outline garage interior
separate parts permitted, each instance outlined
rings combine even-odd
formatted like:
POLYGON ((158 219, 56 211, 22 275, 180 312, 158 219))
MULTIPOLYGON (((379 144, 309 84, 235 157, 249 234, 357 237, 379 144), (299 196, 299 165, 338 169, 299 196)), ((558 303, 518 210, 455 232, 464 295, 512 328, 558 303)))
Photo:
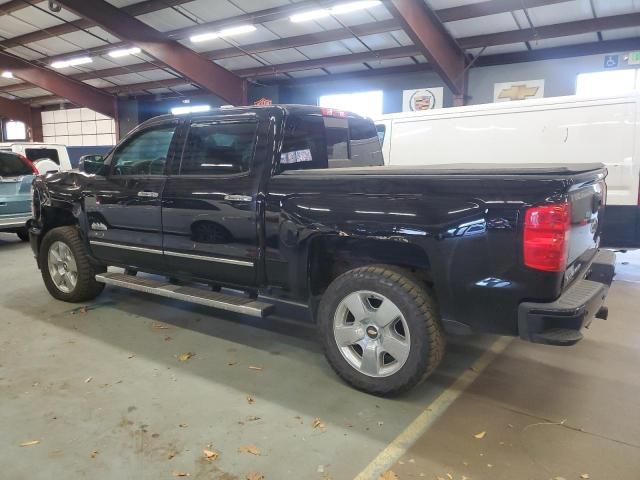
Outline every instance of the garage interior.
MULTIPOLYGON (((396 398, 380 398, 357 391, 339 379, 324 359, 314 326, 300 309, 280 304, 276 315, 259 319, 110 287, 95 301, 74 305, 54 300, 45 290, 30 247, 11 233, 0 233, 0 457, 3 479, 111 478, 278 479, 467 479, 595 479, 639 480, 640 470, 640 326, 637 321, 640 256, 634 249, 617 250, 616 275, 607 298, 608 320, 594 320, 578 344, 569 348, 531 344, 516 338, 481 335, 451 336, 443 363, 423 384, 396 398)), ((212 109, 228 105, 304 104, 351 110, 373 117, 415 109, 410 93, 429 89, 433 109, 577 95, 614 95, 640 88, 640 2, 636 0, 391 0, 367 2, 324 0, 0 0, 0 113, 3 142, 37 142, 68 146, 73 168, 81 154, 106 153, 140 123, 160 115, 212 109)))

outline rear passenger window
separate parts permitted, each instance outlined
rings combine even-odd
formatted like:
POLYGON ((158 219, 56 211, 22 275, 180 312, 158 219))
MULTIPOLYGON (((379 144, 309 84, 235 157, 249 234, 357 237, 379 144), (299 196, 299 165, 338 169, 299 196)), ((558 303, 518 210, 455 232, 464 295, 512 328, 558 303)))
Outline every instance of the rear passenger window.
POLYGON ((25 148, 25 155, 29 160, 33 162, 37 160, 44 159, 49 159, 59 165, 60 163, 58 152, 56 149, 42 148, 25 148))
POLYGON ((287 119, 280 161, 280 172, 291 170, 333 168, 367 166, 380 166, 384 164, 380 143, 375 126, 370 121, 358 118, 335 117, 310 114, 311 115, 290 115, 287 119))
POLYGON ((225 175, 243 173, 249 171, 255 150, 257 122, 235 122, 231 123, 209 122, 193 122, 190 128, 180 170, 180 175, 225 175))

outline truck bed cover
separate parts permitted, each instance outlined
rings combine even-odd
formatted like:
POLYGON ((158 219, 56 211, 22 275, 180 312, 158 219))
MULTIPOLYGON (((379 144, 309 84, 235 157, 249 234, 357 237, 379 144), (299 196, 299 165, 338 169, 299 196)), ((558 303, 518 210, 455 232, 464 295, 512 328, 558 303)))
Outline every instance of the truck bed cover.
POLYGON ((570 164, 547 164, 543 163, 510 165, 498 164, 484 164, 461 163, 456 164, 393 166, 357 167, 301 170, 286 171, 285 174, 318 176, 329 175, 406 175, 410 176, 417 175, 537 175, 571 175, 600 170, 605 168, 603 163, 570 164))

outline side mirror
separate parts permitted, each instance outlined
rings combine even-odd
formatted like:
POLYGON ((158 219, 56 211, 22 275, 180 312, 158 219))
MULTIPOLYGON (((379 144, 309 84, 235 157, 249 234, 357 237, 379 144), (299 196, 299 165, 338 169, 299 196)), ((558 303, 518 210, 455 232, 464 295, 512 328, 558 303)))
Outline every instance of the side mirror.
POLYGON ((106 158, 103 155, 95 154, 81 156, 79 160, 78 169, 88 174, 96 174, 102 167, 106 158))
POLYGON ((60 171, 60 167, 57 163, 52 160, 48 158, 44 158, 34 161, 33 163, 36 169, 40 175, 45 175, 51 173, 57 173, 60 171))

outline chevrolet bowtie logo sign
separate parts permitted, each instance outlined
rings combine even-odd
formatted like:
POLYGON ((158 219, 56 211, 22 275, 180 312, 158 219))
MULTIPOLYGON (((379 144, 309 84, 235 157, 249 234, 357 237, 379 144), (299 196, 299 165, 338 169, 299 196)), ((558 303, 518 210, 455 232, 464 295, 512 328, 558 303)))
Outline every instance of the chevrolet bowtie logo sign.
POLYGON ((519 85, 513 85, 508 88, 503 89, 498 95, 498 99, 523 100, 530 97, 534 97, 537 93, 540 87, 529 87, 524 84, 519 85))

